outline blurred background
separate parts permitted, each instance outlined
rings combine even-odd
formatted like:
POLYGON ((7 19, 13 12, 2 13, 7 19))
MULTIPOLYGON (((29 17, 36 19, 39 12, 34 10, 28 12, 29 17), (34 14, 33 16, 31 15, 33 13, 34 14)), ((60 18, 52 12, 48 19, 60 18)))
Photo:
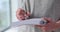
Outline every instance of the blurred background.
POLYGON ((11 25, 11 22, 16 22, 17 20, 16 15, 16 11, 18 7, 18 0, 0 0, 0 31, 4 30, 5 29, 11 25))
POLYGON ((16 32, 24 30, 24 26, 22 27, 23 26, 14 28, 6 29, 10 27, 12 22, 15 22, 19 20, 16 18, 16 12, 19 7, 21 7, 22 3, 21 4, 22 0, 0 0, 0 32, 2 31, 6 32, 16 32), (20 29, 21 28, 23 29, 20 29), (5 30, 6 31, 4 31, 4 30, 5 30))

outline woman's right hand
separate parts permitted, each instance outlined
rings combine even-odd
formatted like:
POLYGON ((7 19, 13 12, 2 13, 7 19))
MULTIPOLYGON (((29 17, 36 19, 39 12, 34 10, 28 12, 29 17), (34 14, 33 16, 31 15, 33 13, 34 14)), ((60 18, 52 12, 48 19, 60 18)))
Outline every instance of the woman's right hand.
POLYGON ((18 10, 17 8, 16 16, 18 20, 24 20, 28 18, 29 18, 30 14, 29 12, 25 12, 24 10, 19 8, 18 10))

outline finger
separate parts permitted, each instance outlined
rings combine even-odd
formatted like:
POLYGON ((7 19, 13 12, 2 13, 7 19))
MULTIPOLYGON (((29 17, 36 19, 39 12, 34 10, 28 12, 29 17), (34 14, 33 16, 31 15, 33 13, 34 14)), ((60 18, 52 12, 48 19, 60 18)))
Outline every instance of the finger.
POLYGON ((46 19, 45 20, 49 22, 47 23, 52 23, 53 20, 50 18, 45 17, 42 19, 46 19))
POLYGON ((16 14, 17 15, 23 14, 21 13, 22 11, 22 9, 17 9, 16 14))
POLYGON ((21 19, 25 19, 25 16, 23 15, 19 15, 20 20, 21 19))
POLYGON ((28 11, 26 12, 27 16, 30 16, 30 12, 28 11))
POLYGON ((52 19, 50 18, 44 17, 45 20, 52 21, 52 19))
POLYGON ((24 10, 20 10, 20 14, 24 15, 25 13, 25 11, 24 10))

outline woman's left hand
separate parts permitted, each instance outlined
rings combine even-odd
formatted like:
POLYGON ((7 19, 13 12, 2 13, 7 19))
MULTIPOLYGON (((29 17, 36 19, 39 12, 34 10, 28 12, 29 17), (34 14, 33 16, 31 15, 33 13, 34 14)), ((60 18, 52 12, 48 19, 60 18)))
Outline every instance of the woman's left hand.
POLYGON ((45 18, 47 17, 43 18, 44 19, 50 22, 44 26, 36 25, 36 27, 40 28, 40 29, 48 31, 46 30, 54 30, 56 27, 55 23, 56 24, 51 18, 45 18))

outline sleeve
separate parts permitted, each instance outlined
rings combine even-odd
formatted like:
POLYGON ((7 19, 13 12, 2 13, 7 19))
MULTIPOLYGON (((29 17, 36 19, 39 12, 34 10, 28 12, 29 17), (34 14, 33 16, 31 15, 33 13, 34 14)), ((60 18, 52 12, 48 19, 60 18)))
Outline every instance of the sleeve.
POLYGON ((58 0, 54 1, 53 5, 54 3, 53 8, 53 19, 56 21, 60 19, 60 0, 58 0))
POLYGON ((33 14, 34 6, 34 0, 26 0, 26 4, 27 10, 25 11, 29 11, 31 15, 30 14, 30 18, 34 18, 33 14))
POLYGON ((23 0, 19 0, 18 3, 18 8, 24 9, 25 11, 25 2, 27 1, 23 0))
POLYGON ((30 18, 32 18, 32 14, 33 10, 34 2, 33 0, 19 0, 19 4, 18 2, 19 8, 25 9, 23 10, 28 11, 31 13, 30 18))
POLYGON ((31 11, 32 7, 31 1, 33 0, 26 0, 25 6, 25 10, 28 12, 30 12, 30 14, 31 14, 29 18, 33 18, 32 15, 32 9, 31 11))
MULTIPOLYGON (((31 1, 32 0, 25 0, 24 3, 24 8, 26 12, 30 12, 30 15, 31 13, 31 7, 32 9, 31 4, 32 6, 31 1)), ((31 14, 30 16, 29 18, 33 18, 31 17, 32 15, 31 14)))
POLYGON ((18 2, 19 8, 20 8, 24 9, 26 11, 30 11, 31 10, 30 7, 30 0, 19 0, 19 4, 18 2))

